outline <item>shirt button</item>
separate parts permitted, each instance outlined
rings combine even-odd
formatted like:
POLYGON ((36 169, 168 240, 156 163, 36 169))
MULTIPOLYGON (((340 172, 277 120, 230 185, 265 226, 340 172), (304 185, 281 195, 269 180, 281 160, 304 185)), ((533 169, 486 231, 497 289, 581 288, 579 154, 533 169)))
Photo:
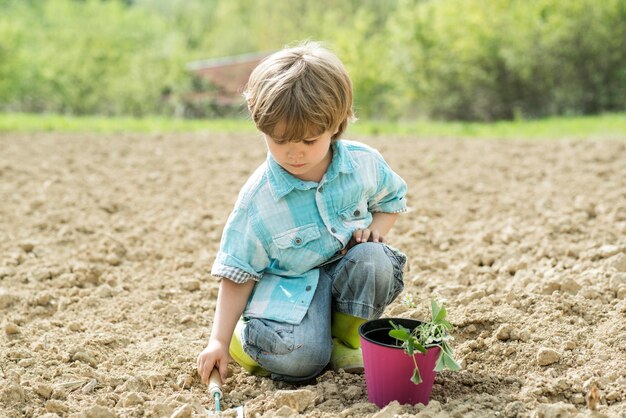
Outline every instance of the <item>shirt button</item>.
POLYGON ((311 289, 311 286, 306 286, 305 290, 308 291, 312 290, 311 289))
POLYGON ((300 245, 302 243, 302 239, 298 237, 296 238, 295 238, 294 242, 296 245, 300 245))
POLYGON ((355 210, 354 212, 354 216, 358 216, 360 215, 360 211, 359 210, 355 210))
POLYGON ((336 231, 337 233, 336 228, 332 227, 331 230, 332 233, 336 233, 336 231))
POLYGON ((318 189, 318 192, 321 193, 323 192, 323 188, 321 185, 318 189))

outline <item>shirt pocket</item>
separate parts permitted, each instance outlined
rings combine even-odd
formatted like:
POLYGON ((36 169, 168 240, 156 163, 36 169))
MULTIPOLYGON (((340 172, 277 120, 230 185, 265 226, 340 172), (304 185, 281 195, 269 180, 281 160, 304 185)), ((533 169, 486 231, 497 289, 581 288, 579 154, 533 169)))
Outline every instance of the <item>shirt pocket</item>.
POLYGON ((282 269, 294 272, 300 274, 314 268, 322 259, 319 249, 320 230, 316 224, 309 224, 301 227, 291 229, 273 236, 272 240, 277 249, 277 261, 282 269))
POLYGON ((340 210, 339 210, 338 214, 345 225, 349 227, 359 229, 364 228, 368 226, 371 218, 368 209, 367 201, 358 201, 346 206, 340 210))

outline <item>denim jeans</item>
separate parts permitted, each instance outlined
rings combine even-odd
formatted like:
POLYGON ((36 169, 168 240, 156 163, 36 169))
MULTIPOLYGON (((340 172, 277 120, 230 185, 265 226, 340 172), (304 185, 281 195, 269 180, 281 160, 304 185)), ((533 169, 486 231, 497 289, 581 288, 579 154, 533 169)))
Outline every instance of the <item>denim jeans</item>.
POLYGON ((403 268, 407 257, 399 251, 381 243, 360 243, 351 248, 343 258, 320 268, 319 282, 310 306, 301 323, 296 325, 258 318, 245 318, 240 337, 245 352, 264 368, 271 372, 272 379, 290 382, 301 382, 309 380, 319 374, 329 362, 332 348, 331 325, 331 315, 333 311, 368 319, 375 319, 380 317, 385 309, 403 289, 403 268))

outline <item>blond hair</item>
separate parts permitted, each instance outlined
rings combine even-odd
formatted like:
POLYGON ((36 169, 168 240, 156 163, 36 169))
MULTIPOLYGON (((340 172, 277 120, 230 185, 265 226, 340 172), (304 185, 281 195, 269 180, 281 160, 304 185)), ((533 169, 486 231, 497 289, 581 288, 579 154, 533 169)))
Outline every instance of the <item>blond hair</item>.
POLYGON ((326 131, 331 131, 333 140, 337 139, 345 130, 349 122, 355 119, 352 108, 352 83, 341 61, 334 54, 317 42, 305 42, 293 47, 289 47, 275 53, 266 58, 255 68, 250 77, 244 93, 251 116, 258 129, 273 138, 286 141, 298 141, 321 134, 326 131))

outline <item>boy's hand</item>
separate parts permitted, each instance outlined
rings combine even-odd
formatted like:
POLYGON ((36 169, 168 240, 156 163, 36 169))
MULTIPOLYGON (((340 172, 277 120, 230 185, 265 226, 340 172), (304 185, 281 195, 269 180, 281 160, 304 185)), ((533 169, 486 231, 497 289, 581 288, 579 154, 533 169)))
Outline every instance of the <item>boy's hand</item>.
POLYGON ((397 213, 392 213, 376 212, 372 214, 372 221, 368 227, 369 228, 359 229, 353 232, 351 239, 347 246, 342 250, 341 254, 346 254, 351 248, 360 243, 369 242, 378 242, 382 243, 386 242, 384 236, 390 231, 396 220, 399 214, 397 213))
POLYGON ((209 377, 213 369, 214 368, 218 368, 222 381, 224 382, 228 375, 228 371, 227 367, 230 359, 229 354, 229 346, 217 340, 212 339, 198 356, 197 361, 197 369, 203 383, 208 384, 209 377))
POLYGON ((385 242, 384 236, 376 229, 372 229, 366 228, 364 229, 359 229, 353 232, 351 239, 344 249, 342 250, 341 254, 346 254, 351 248, 360 243, 369 242, 378 242, 382 243, 385 242))

